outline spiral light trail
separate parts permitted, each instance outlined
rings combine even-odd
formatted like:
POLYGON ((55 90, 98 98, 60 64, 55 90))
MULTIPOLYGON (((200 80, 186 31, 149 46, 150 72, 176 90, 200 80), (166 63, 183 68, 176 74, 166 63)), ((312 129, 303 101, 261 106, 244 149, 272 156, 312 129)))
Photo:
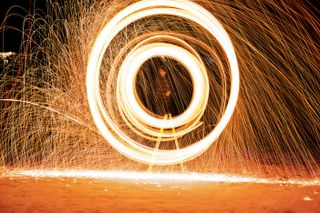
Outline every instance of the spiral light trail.
MULTIPOLYGON (((201 6, 193 2, 184 0, 143 0, 128 6, 114 16, 104 27, 96 39, 90 54, 87 67, 87 77, 86 82, 88 102, 95 124, 105 139, 119 152, 136 161, 157 165, 175 164, 195 158, 205 151, 220 135, 228 123, 236 106, 240 85, 238 65, 234 47, 225 29, 213 15, 201 6), (155 153, 153 148, 142 145, 131 138, 122 131, 111 118, 102 102, 100 91, 100 71, 103 58, 106 51, 115 36, 130 24, 144 18, 158 15, 167 15, 179 17, 196 23, 205 29, 214 36, 221 46, 228 60, 231 74, 229 100, 223 115, 212 131, 202 139, 186 147, 176 150, 159 150, 155 153)), ((130 51, 121 64, 117 80, 116 97, 120 115, 129 127, 141 136, 146 138, 159 136, 159 129, 176 129, 175 133, 165 131, 160 135, 165 139, 182 136, 199 126, 208 101, 209 93, 209 82, 206 68, 198 52, 181 39, 177 38, 172 35, 158 34, 151 37, 146 38, 130 51), (170 120, 161 119, 149 113, 143 106, 137 95, 135 85, 138 72, 143 63, 154 57, 169 57, 184 65, 191 77, 194 88, 191 101, 186 111, 170 120)), ((110 72, 115 71, 111 68, 110 72)))

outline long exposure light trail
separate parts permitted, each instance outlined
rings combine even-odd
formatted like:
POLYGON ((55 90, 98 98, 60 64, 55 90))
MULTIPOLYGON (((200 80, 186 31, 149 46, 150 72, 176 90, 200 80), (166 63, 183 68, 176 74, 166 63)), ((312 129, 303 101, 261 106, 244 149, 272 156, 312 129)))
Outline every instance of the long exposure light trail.
POLYGON ((123 70, 123 75, 120 70, 121 75, 122 74, 118 85, 123 84, 122 93, 122 102, 127 104, 127 110, 131 110, 132 117, 130 118, 136 123, 146 120, 146 124, 158 128, 175 128, 184 125, 198 117, 198 112, 203 112, 202 107, 207 101, 209 93, 208 92, 209 83, 205 72, 203 63, 202 63, 189 52, 177 46, 164 43, 153 43, 155 44, 146 45, 142 50, 136 50, 137 54, 130 54, 131 59, 129 61, 134 63, 128 63, 124 62, 121 70, 123 70), (134 93, 134 79, 141 65, 140 63, 145 61, 149 58, 161 55, 167 55, 186 65, 192 77, 194 84, 194 94, 188 109, 180 115, 170 120, 165 120, 153 117, 147 113, 142 109, 137 101, 136 96, 134 93), (131 86, 127 86, 127 82, 132 82, 131 86), (204 98, 203 92, 206 94, 204 98), (130 71, 134 69, 134 72, 130 71))
POLYGON ((65 1, 45 0, 42 8, 22 12, 20 6, 4 11, 0 30, 3 37, 2 45, 9 46, 2 51, 17 51, 0 53, 0 163, 2 169, 64 168, 141 171, 151 167, 158 171, 180 172, 180 161, 187 172, 202 172, 219 171, 233 174, 296 179, 320 177, 320 124, 319 120, 320 98, 319 78, 320 72, 318 36, 320 32, 320 24, 315 5, 310 1, 276 1, 152 0, 123 0, 113 1, 103 0, 85 1, 75 0, 65 1), (197 87, 193 77, 199 78, 202 83, 209 81, 210 86, 208 102, 206 86, 201 84, 204 93, 199 96, 192 95, 197 87), (137 56, 163 44, 167 51, 162 52, 154 51, 154 58, 148 59, 150 52, 143 58, 137 56), (24 37, 22 43, 12 37, 12 30, 24 37), (171 164, 177 162, 174 167, 158 168, 157 164, 171 164), (241 76, 241 91, 235 90, 239 84, 237 65, 241 76), (134 109, 128 103, 128 98, 138 104, 134 109), (201 102, 194 105, 192 110, 190 102, 197 99, 201 102), (134 63, 141 64, 139 70, 131 68, 134 63), (163 92, 161 86, 165 83, 171 84, 163 92), (188 60, 180 55, 181 50, 188 56, 188 60), (158 128, 169 124, 175 128, 158 128), (15 26, 19 22, 32 24, 15 26), (122 75, 131 74, 130 80, 122 75), (11 44, 16 45, 15 49, 10 49, 11 44), (239 91, 238 101, 234 98, 239 91), (148 164, 135 163, 134 160, 148 164))
POLYGON ((160 173, 148 172, 126 171, 110 171, 88 170, 47 170, 19 170, 8 172, 3 175, 10 177, 20 176, 46 178, 44 177, 57 178, 86 178, 110 180, 119 180, 139 182, 148 183, 169 183, 167 184, 176 183, 191 183, 202 182, 225 183, 246 183, 269 184, 283 184, 292 185, 315 186, 320 186, 320 180, 318 179, 305 180, 293 179, 282 180, 273 178, 263 178, 240 176, 225 174, 194 173, 160 173))
MULTIPOLYGON (((236 106, 240 85, 238 65, 234 48, 228 34, 223 27, 215 17, 203 7, 191 1, 179 0, 143 0, 130 5, 115 15, 104 27, 97 37, 90 54, 87 66, 87 77, 86 81, 87 95, 90 108, 95 124, 103 136, 114 148, 127 157, 140 162, 157 165, 177 164, 194 158, 206 151, 209 147, 220 135, 228 123, 236 106), (128 25, 143 18, 156 15, 171 15, 186 19, 196 23, 205 29, 214 36, 221 46, 225 53, 230 66, 231 78, 229 100, 223 115, 212 131, 202 139, 189 146, 176 150, 158 150, 155 154, 152 148, 141 145, 129 137, 118 128, 107 112, 102 101, 100 93, 100 68, 105 52, 115 36, 128 25)), ((133 126, 137 126, 143 130, 150 130, 150 128, 166 129, 177 128, 177 136, 182 135, 178 128, 184 125, 196 126, 207 102, 209 91, 209 85, 206 73, 205 67, 198 55, 187 49, 173 44, 155 43, 148 43, 140 46, 125 58, 119 73, 117 92, 118 107, 127 120, 133 126), (151 57, 167 57, 175 59, 185 65, 192 78, 194 90, 191 102, 185 112, 171 120, 162 120, 149 114, 140 105, 134 90, 135 78, 139 68, 143 63, 151 57)), ((186 128, 181 128, 183 132, 186 128)))
MULTIPOLYGON (((122 73, 121 77, 119 77, 117 86, 121 97, 118 97, 118 102, 117 103, 124 112, 120 111, 122 118, 131 129, 138 135, 150 140, 156 140, 156 138, 161 137, 161 141, 172 140, 177 137, 180 137, 192 131, 201 125, 200 119, 205 109, 209 94, 208 92, 209 83, 205 67, 201 59, 196 50, 183 40, 169 34, 154 35, 146 34, 144 40, 137 45, 135 47, 128 56, 134 58, 134 61, 140 61, 142 63, 153 56, 157 56, 170 55, 170 56, 186 66, 186 68, 190 67, 188 70, 195 84, 195 91, 193 97, 195 97, 190 104, 189 109, 176 118, 165 121, 151 116, 139 107, 144 107, 136 97, 136 89, 134 84, 128 89, 127 85, 122 82, 134 82, 139 68, 133 69, 132 65, 128 65, 124 66, 126 62, 123 63, 120 73, 122 73), (171 131, 167 131, 164 129, 160 135, 159 128, 167 128, 170 126, 175 127, 175 134, 171 131), (177 43, 173 46, 163 42, 163 40, 177 43), (144 56, 145 58, 138 60, 138 53, 145 55, 144 56), (130 94, 130 98, 133 103, 125 105, 121 103, 129 103, 128 94, 130 94), (163 52, 165 46, 166 51, 164 54, 160 54, 159 48, 161 48, 163 52), (126 116, 130 116, 133 121, 129 122, 126 116), (134 70, 134 73, 126 73, 127 70, 134 70), (152 50, 152 54, 149 48, 145 48, 147 43, 152 50), (128 80, 128 76, 130 76, 135 79, 128 80), (157 43, 158 39, 162 41, 161 43, 157 43), (154 50, 154 45, 159 46, 154 50), (195 68, 199 73, 194 73, 195 68), (142 131, 136 131, 137 128, 142 131), (139 112, 134 113, 137 109, 139 112), (142 119, 139 115, 144 116, 142 119), (138 115, 138 119, 134 116, 138 115), (146 124, 142 123, 146 120, 146 124), (134 126, 130 124, 134 122, 134 126), (125 91, 126 87, 128 92, 125 91), (144 50, 138 50, 142 48, 144 50), (149 54, 144 53, 149 52, 149 54)), ((127 63, 132 63, 130 59, 127 63)), ((111 93, 110 89, 107 94, 111 93)), ((110 103, 108 107, 112 107, 110 103)), ((180 36, 179 34, 175 36, 180 36)), ((121 134, 119 131, 117 133, 121 134)))

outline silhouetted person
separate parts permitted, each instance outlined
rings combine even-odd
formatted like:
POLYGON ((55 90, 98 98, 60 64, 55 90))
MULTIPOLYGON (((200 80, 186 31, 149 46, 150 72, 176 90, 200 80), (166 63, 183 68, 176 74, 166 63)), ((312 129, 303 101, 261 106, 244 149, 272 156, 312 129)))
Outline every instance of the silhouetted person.
POLYGON ((157 101, 156 106, 157 110, 160 115, 163 115, 171 113, 172 114, 173 113, 172 111, 174 103, 173 102, 172 94, 169 77, 164 67, 160 67, 159 70, 159 75, 156 79, 156 89, 157 101))

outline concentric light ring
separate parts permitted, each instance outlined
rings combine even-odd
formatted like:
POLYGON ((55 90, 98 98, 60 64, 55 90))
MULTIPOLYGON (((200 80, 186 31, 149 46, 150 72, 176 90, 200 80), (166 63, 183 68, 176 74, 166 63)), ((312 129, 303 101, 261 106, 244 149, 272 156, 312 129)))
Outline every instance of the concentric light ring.
MULTIPOLYGON (((142 0, 128 6, 113 17, 104 27, 96 39, 88 59, 86 86, 89 105, 95 124, 103 136, 113 147, 126 156, 137 161, 159 165, 174 164, 193 159, 208 149, 208 148, 219 136, 225 128, 231 117, 236 106, 239 91, 240 83, 238 65, 235 52, 231 41, 227 33, 223 27, 211 13, 199 5, 187 0, 142 0), (228 60, 231 72, 231 84, 229 100, 224 113, 220 120, 212 131, 202 139, 186 147, 179 150, 159 150, 155 153, 152 148, 143 146, 131 139, 121 132, 109 116, 106 110, 103 106, 100 95, 99 80, 101 63, 106 50, 115 36, 123 29, 130 24, 142 18, 156 15, 171 15, 190 20, 200 25, 213 35, 220 44, 225 53, 228 60), (117 132, 116 136, 113 132, 117 132)), ((154 122, 143 120, 148 124, 154 126, 154 122)), ((168 125, 163 123, 159 128, 171 126, 175 125, 168 125)), ((144 118, 140 116, 139 121, 141 122, 144 118)))

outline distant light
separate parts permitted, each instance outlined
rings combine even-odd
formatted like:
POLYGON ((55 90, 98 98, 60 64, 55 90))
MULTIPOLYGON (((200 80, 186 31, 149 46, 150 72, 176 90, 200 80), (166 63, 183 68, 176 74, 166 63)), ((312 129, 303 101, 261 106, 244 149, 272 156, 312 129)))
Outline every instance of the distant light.
POLYGON ((12 52, 0 52, 0 58, 4 59, 14 55, 16 55, 16 53, 12 52))

